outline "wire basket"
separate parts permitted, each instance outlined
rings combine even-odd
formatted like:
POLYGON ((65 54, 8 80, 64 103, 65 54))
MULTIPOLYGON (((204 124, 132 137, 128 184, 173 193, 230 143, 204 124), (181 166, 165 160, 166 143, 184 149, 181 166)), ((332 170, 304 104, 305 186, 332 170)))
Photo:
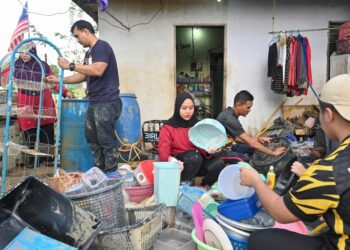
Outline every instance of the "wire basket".
POLYGON ((116 179, 107 179, 106 183, 106 187, 100 188, 90 192, 81 194, 70 194, 66 196, 71 199, 76 204, 90 212, 103 221, 103 230, 106 230, 114 228, 120 228, 126 225, 125 211, 124 200, 122 190, 122 185, 123 181, 116 179))
POLYGON ((286 151, 282 154, 278 156, 274 156, 262 153, 263 152, 256 151, 254 152, 251 163, 255 169, 256 169, 261 173, 266 175, 269 169, 269 166, 274 166, 274 170, 277 176, 278 175, 279 175, 288 163, 294 156, 292 151, 291 144, 288 139, 287 139, 283 137, 275 137, 277 138, 273 138, 270 142, 264 144, 267 148, 273 151, 277 148, 280 147, 285 147, 286 151))
POLYGON ((66 173, 63 169, 58 168, 56 173, 53 177, 49 177, 48 179, 49 185, 57 191, 62 193, 69 187, 73 185, 77 184, 81 182, 82 174, 83 173, 77 172, 66 173))
POLYGON ((159 233, 162 231, 163 217, 162 213, 165 208, 165 204, 161 204, 139 208, 132 208, 126 209, 127 226, 106 231, 100 233, 92 245, 92 249, 97 250, 121 249, 126 250, 147 250, 151 248, 159 233))

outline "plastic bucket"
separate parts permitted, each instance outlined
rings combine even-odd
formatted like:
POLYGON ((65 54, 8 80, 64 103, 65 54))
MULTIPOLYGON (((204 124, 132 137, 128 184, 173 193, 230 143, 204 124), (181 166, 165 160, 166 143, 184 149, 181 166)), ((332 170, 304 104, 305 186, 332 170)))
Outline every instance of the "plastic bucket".
POLYGON ((227 140, 226 130, 222 124, 214 119, 206 118, 196 124, 189 131, 189 136, 190 140, 194 145, 207 151, 208 152, 211 147, 217 149, 225 145, 227 140))
POLYGON ((154 182, 154 175, 153 170, 154 172, 154 166, 153 164, 154 160, 144 160, 139 163, 139 166, 143 174, 149 183, 153 184, 154 182))
MULTIPOLYGON (((240 165, 238 166, 243 167, 249 169, 253 169, 255 170, 249 163, 245 162, 238 162, 237 165, 240 165)), ((266 183, 266 178, 263 174, 259 174, 261 179, 262 179, 262 181, 266 183)))
POLYGON ((196 235, 195 230, 193 230, 191 234, 193 240, 197 245, 197 249, 200 250, 219 250, 219 249, 212 247, 208 245, 207 245, 199 240, 196 235))
POLYGON ((255 192, 254 188, 246 186, 241 185, 240 182, 240 169, 239 171, 240 166, 238 164, 234 164, 226 167, 221 171, 219 175, 218 180, 219 191, 227 198, 233 200, 237 200, 246 198, 251 197, 254 193, 255 192))
MULTIPOLYGON (((141 123, 140 110, 135 94, 125 93, 124 94, 120 94, 120 98, 122 102, 122 110, 120 115, 116 123, 115 128, 117 132, 119 139, 117 139, 117 145, 119 149, 127 150, 131 148, 127 146, 123 146, 123 144, 128 145, 138 142, 141 138, 141 123)), ((130 157, 131 159, 135 156, 131 149, 130 151, 131 152, 121 152, 120 158, 117 160, 120 162, 126 162, 130 157)))
POLYGON ((156 197, 157 202, 166 204, 166 206, 176 206, 178 201, 179 192, 180 184, 180 180, 181 168, 177 163, 173 162, 154 162, 154 168, 155 166, 154 175, 154 179, 155 181, 154 186, 154 190, 156 197))
POLYGON ((93 157, 90 149, 87 143, 85 136, 84 129, 85 131, 86 112, 88 105, 89 101, 87 100, 67 99, 62 100, 61 125, 61 140, 60 149, 61 159, 60 157, 61 164, 61 168, 69 172, 76 171, 85 172, 93 166, 93 157))

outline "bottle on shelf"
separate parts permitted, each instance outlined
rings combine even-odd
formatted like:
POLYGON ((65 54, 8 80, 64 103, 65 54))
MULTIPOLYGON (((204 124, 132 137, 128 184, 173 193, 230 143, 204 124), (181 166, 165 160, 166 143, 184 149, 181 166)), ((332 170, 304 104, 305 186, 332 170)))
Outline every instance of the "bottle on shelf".
POLYGON ((273 190, 274 186, 275 186, 275 182, 276 176, 274 171, 274 167, 272 166, 271 165, 267 174, 267 184, 270 189, 273 190))

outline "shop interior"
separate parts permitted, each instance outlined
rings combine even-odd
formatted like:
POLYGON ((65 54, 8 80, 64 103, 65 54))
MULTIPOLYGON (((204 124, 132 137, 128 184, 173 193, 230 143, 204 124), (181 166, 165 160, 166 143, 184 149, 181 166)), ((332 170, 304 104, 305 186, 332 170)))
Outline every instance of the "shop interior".
POLYGON ((224 107, 223 97, 224 85, 224 26, 178 26, 176 29, 176 87, 177 93, 187 92, 193 94, 195 100, 195 104, 197 112, 197 119, 201 120, 205 118, 215 118, 224 107))

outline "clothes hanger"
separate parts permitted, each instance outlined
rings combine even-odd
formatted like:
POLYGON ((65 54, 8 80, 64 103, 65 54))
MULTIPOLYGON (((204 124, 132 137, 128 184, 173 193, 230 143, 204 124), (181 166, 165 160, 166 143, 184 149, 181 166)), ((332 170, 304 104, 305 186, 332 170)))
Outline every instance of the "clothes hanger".
POLYGON ((277 39, 277 35, 275 34, 277 33, 273 34, 271 41, 269 43, 268 47, 270 47, 277 39))

